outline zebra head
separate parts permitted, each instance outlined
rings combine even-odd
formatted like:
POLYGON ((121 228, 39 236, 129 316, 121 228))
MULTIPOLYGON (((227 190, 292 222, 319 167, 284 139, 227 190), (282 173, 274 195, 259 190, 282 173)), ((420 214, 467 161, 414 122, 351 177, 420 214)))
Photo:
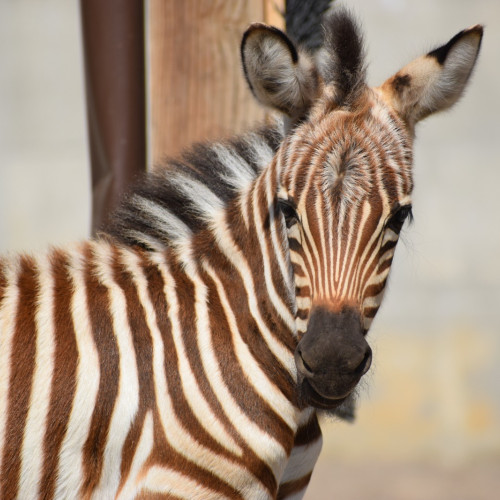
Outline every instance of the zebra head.
POLYGON ((356 23, 348 13, 341 10, 328 17, 324 23, 325 45, 314 55, 301 52, 283 32, 262 24, 254 24, 245 33, 242 44, 243 67, 252 92, 260 102, 285 114, 289 131, 275 159, 280 181, 275 203, 281 211, 288 236, 289 256, 295 282, 297 339, 295 358, 301 397, 306 404, 325 409, 335 409, 350 395, 360 379, 369 369, 372 356, 366 335, 381 302, 399 234, 405 221, 411 216, 412 170, 412 146, 415 124, 427 115, 450 107, 461 95, 475 64, 482 36, 482 27, 475 26, 458 34, 445 45, 412 62, 376 89, 366 86, 362 42, 356 23))

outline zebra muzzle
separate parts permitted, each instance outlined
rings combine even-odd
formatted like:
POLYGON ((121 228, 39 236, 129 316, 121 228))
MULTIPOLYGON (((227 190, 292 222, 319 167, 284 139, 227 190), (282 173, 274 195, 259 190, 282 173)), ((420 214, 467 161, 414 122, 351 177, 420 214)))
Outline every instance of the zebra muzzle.
POLYGON ((340 405, 351 393, 361 378, 370 369, 372 358, 372 351, 365 338, 360 314, 354 308, 346 308, 339 312, 333 312, 322 306, 312 308, 307 330, 297 347, 295 351, 295 360, 297 368, 299 393, 301 400, 304 404, 323 409, 333 409, 340 405))

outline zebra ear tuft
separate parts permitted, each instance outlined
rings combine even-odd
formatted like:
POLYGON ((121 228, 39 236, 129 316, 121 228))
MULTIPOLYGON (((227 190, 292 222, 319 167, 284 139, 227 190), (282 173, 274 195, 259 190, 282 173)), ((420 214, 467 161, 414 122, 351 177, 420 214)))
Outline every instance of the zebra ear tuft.
POLYGON ((472 73, 480 49, 483 32, 483 26, 476 25, 457 34, 446 44, 411 62, 383 84, 380 88, 386 98, 393 107, 411 127, 417 122, 429 115, 449 108, 457 102, 463 93, 472 73))
POLYGON ((304 54, 298 52, 295 46, 283 32, 276 28, 260 23, 254 23, 244 33, 241 46, 241 56, 245 76, 251 90, 256 98, 261 104, 284 113, 294 121, 304 117, 318 93, 319 82, 318 73, 311 59, 304 54))
POLYGON ((355 101, 364 89, 366 72, 363 39, 360 28, 353 14, 343 8, 339 8, 332 11, 324 20, 323 25, 325 36, 325 48, 327 52, 326 63, 324 69, 324 78, 327 83, 334 83, 337 104, 342 105, 355 101))

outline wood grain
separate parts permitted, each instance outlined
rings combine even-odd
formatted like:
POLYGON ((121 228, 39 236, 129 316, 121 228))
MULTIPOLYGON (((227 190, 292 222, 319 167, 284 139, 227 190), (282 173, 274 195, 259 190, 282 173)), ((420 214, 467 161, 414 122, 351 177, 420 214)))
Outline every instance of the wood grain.
POLYGON ((150 0, 148 19, 149 30, 150 141, 150 164, 155 165, 165 157, 175 155, 195 141, 202 141, 235 134, 264 117, 264 109, 256 104, 244 80, 241 69, 239 47, 242 34, 251 22, 268 20, 274 24, 280 21, 279 9, 284 0, 185 0, 181 2, 172 0, 150 0))

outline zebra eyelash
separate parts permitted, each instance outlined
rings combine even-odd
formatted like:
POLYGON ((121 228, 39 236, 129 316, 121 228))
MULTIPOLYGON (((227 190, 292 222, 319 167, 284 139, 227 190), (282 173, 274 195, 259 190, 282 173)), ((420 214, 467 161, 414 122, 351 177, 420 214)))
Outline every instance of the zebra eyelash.
POLYGON ((414 220, 411 203, 406 205, 400 206, 398 205, 393 211, 387 223, 386 227, 391 229, 398 234, 401 230, 405 222, 407 221, 411 224, 414 220))
POLYGON ((285 219, 286 227, 289 228, 295 224, 295 223, 300 222, 300 218, 296 210, 296 205, 293 199, 288 199, 278 198, 278 206, 279 210, 283 213, 285 219))
POLYGON ((403 206, 399 208, 397 213, 398 217, 402 219, 404 223, 406 220, 411 225, 414 221, 414 217, 411 204, 409 204, 403 206))

